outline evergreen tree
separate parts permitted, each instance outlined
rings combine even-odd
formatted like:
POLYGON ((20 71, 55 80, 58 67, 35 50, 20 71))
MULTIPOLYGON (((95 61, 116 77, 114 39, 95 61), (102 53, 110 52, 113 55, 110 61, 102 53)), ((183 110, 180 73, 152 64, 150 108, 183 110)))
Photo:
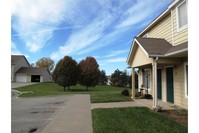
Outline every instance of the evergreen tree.
POLYGON ((106 85, 107 83, 107 79, 106 72, 103 70, 100 71, 99 83, 103 85, 106 85))

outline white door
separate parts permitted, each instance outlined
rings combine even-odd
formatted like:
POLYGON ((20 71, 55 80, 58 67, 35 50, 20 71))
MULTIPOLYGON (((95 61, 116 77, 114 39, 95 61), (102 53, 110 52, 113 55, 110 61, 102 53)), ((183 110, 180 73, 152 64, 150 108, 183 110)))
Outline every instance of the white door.
POLYGON ((27 82, 27 76, 24 74, 17 74, 16 77, 16 82, 27 82))

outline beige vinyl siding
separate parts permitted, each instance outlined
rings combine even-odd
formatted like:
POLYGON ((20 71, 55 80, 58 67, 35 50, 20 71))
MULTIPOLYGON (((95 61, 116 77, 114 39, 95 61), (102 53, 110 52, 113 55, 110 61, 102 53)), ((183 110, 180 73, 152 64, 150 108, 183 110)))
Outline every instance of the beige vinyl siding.
POLYGON ((184 42, 188 41, 188 28, 186 28, 182 30, 178 31, 177 24, 176 8, 173 8, 172 10, 173 28, 174 32, 173 30, 174 38, 174 45, 178 45, 184 42))
POLYGON ((171 15, 169 15, 166 17, 161 21, 157 24, 156 25, 156 26, 152 28, 152 29, 148 31, 148 36, 152 38, 163 38, 165 39, 172 44, 172 34, 171 19, 171 15))
POLYGON ((132 64, 132 67, 136 67, 149 64, 152 63, 152 59, 147 57, 147 56, 144 52, 140 47, 138 47, 136 52, 135 53, 132 64))
POLYGON ((167 98, 166 85, 166 74, 165 67, 162 67, 161 71, 162 69, 162 101, 167 102, 167 98))
POLYGON ((184 63, 181 64, 176 66, 176 68, 174 70, 174 100, 175 104, 187 109, 188 109, 188 98, 185 98, 185 94, 184 83, 185 82, 184 79, 184 63))

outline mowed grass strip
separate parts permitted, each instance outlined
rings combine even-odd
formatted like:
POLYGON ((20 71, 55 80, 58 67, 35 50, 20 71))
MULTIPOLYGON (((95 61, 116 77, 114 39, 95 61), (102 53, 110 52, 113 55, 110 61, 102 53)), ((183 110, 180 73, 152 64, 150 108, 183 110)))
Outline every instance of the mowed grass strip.
MULTIPOLYGON (((71 86, 70 89, 65 92, 64 91, 63 87, 60 86, 55 83, 38 83, 40 84, 36 84, 28 86, 17 88, 15 89, 22 92, 28 91, 32 91, 34 93, 24 93, 20 96, 22 97, 26 97, 45 96, 61 95, 68 94, 90 94, 91 96, 91 101, 92 103, 111 102, 116 102, 129 101, 133 100, 129 97, 123 96, 121 95, 121 91, 125 89, 125 88, 109 86, 107 85, 98 85, 95 87, 90 87, 88 91, 87 90, 85 86, 78 85, 74 86, 71 86)), ((129 91, 131 91, 130 88, 129 91)))
POLYGON ((162 115, 156 113, 149 109, 145 107, 130 107, 126 108, 120 108, 100 109, 96 109, 92 110, 93 130, 94 133, 186 133, 188 132, 188 128, 162 115))

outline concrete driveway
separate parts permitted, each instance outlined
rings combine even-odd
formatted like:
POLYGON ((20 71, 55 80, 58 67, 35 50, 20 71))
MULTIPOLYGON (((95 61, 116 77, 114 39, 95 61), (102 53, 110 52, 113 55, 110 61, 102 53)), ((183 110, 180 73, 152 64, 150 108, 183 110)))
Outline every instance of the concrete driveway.
POLYGON ((24 83, 12 82, 11 84, 11 88, 16 88, 20 87, 27 86, 34 84, 37 84, 37 82, 31 83, 24 83))
POLYGON ((12 97, 11 110, 11 129, 12 133, 68 133, 81 133, 83 132, 88 133, 92 133, 92 124, 90 104, 90 95, 64 95, 60 96, 37 97, 33 98, 20 98, 12 97))

